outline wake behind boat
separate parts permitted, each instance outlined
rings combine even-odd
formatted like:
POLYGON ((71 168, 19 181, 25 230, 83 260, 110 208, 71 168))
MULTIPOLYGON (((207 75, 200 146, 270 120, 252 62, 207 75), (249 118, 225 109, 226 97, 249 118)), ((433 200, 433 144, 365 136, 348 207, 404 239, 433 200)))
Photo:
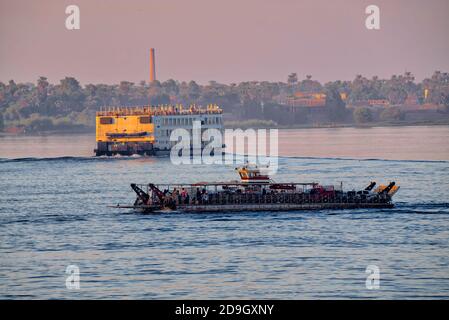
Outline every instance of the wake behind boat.
POLYGON ((258 167, 248 164, 236 169, 240 176, 240 181, 218 182, 211 183, 207 182, 202 182, 191 184, 168 184, 157 185, 152 183, 146 184, 131 184, 131 188, 135 191, 137 197, 133 205, 117 205, 113 208, 126 208, 148 213, 158 211, 203 212, 250 211, 280 211, 303 210, 337 209, 376 208, 393 208, 392 196, 400 189, 394 182, 376 187, 376 182, 371 182, 368 186, 361 190, 344 191, 341 184, 338 188, 334 186, 323 186, 316 182, 304 183, 278 183, 274 181, 258 167))

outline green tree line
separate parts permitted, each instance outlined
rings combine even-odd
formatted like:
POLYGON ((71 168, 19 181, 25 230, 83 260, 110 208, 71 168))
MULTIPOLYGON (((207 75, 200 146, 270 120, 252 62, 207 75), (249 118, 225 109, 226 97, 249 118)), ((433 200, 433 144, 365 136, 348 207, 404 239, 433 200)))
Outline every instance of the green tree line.
MULTIPOLYGON (((279 118, 279 102, 281 97, 288 97, 298 91, 306 92, 324 92, 327 96, 326 104, 329 120, 333 122, 345 121, 345 104, 340 97, 340 93, 345 93, 350 104, 371 99, 388 99, 391 104, 403 104, 409 95, 413 95, 422 103, 426 102, 448 106, 449 98, 449 74, 437 71, 432 76, 418 83, 411 73, 407 72, 402 75, 393 75, 390 79, 368 78, 358 75, 351 81, 335 81, 322 84, 308 75, 303 80, 299 80, 296 73, 289 74, 285 82, 256 81, 227 84, 211 81, 205 85, 199 85, 195 81, 183 82, 173 80, 135 83, 124 81, 114 85, 100 84, 87 84, 83 86, 74 77, 66 77, 57 84, 51 84, 46 77, 41 77, 34 83, 16 83, 13 79, 6 83, 0 82, 0 131, 7 126, 23 126, 29 131, 62 130, 81 130, 92 129, 95 124, 95 112, 105 106, 115 106, 154 105, 174 103, 206 105, 211 103, 220 105, 226 113, 231 113, 242 120, 261 119, 268 121, 283 121, 279 118), (428 89, 428 98, 424 97, 424 89, 428 89)), ((369 116, 358 115, 359 119, 369 119, 369 116)), ((393 117, 398 116, 392 113, 393 117)))

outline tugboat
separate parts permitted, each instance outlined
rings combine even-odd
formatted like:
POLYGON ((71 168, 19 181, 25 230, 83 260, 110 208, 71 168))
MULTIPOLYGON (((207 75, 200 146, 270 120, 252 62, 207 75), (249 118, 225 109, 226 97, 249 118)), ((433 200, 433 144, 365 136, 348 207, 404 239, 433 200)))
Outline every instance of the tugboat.
POLYGON ((147 213, 165 211, 194 212, 260 211, 286 211, 332 209, 383 208, 393 208, 392 196, 398 191, 399 187, 395 182, 391 182, 387 185, 380 185, 375 189, 376 182, 371 182, 368 186, 361 190, 344 191, 342 185, 338 187, 321 185, 315 182, 305 183, 276 183, 258 166, 247 164, 236 169, 240 177, 240 181, 218 182, 213 183, 203 182, 192 184, 156 185, 152 183, 146 184, 131 184, 131 188, 135 191, 137 197, 133 205, 122 205, 110 206, 116 208, 126 208, 147 213))

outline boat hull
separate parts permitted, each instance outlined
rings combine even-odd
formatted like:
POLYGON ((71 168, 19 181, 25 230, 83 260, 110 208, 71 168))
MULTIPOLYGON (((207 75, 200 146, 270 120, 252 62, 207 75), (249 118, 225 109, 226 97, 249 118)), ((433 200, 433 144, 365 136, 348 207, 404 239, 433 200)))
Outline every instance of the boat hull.
MULTIPOLYGON (((259 211, 301 211, 324 210, 334 210, 357 209, 387 209, 395 207, 393 203, 320 203, 298 204, 287 204, 247 204, 207 205, 180 205, 173 209, 171 211, 184 212, 195 212, 199 213, 204 212, 241 212, 248 211, 252 212, 259 211)), ((165 211, 170 211, 165 208, 158 207, 158 206, 137 205, 135 206, 114 206, 115 208, 130 209, 147 213, 165 211)))
POLYGON ((391 203, 313 203, 311 204, 250 204, 228 205, 188 205, 178 206, 177 210, 185 212, 224 212, 233 211, 231 212, 240 211, 291 211, 312 210, 335 209, 346 209, 369 208, 391 208, 395 206, 391 203))

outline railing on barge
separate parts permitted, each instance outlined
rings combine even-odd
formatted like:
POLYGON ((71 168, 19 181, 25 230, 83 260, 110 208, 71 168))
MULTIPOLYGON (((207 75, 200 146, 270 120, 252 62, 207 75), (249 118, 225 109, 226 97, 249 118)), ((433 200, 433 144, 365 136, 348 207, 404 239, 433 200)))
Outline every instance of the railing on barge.
MULTIPOLYGON (((226 183, 212 183, 178 184, 175 185, 169 184, 156 185, 157 188, 166 193, 167 199, 171 199, 176 206, 195 205, 207 206, 208 205, 237 205, 260 204, 315 204, 324 203, 347 204, 362 204, 391 203, 391 196, 378 194, 371 198, 367 198, 362 196, 357 195, 355 191, 348 191, 336 190, 330 191, 325 194, 314 194, 306 187, 317 187, 318 183, 313 182, 311 183, 282 183, 283 186, 287 186, 302 187, 302 189, 289 190, 272 192, 269 188, 270 184, 226 183), (235 190, 231 191, 224 189, 218 190, 222 186, 229 187, 241 187, 250 188, 256 186, 264 187, 268 189, 266 193, 247 191, 239 193, 235 190), (206 200, 202 196, 199 199, 196 194, 198 190, 202 192, 204 188, 208 193, 206 200), (183 188, 188 190, 189 198, 182 197, 181 192, 183 188), (172 194, 177 190, 179 194, 172 194)), ((149 194, 153 204, 158 201, 156 196, 152 193, 149 184, 136 184, 149 194)))
POLYGON ((175 105, 169 105, 147 106, 135 106, 123 107, 117 106, 115 107, 111 106, 103 107, 98 111, 96 112, 96 116, 128 116, 151 115, 157 116, 164 115, 187 115, 210 114, 222 114, 223 110, 216 105, 212 104, 208 105, 204 108, 200 106, 192 105, 185 107, 181 104, 175 105))

